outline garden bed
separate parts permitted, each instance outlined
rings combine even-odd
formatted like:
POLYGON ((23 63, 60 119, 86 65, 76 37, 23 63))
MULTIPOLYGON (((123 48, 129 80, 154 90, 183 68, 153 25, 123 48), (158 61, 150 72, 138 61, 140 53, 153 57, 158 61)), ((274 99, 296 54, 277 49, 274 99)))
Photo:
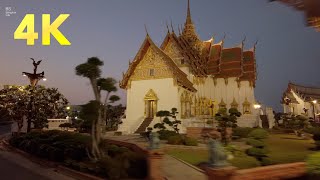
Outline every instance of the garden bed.
MULTIPOLYGON (((315 152, 313 149, 315 145, 313 140, 304 140, 292 134, 270 134, 268 139, 266 141, 267 146, 270 152, 268 154, 273 164, 280 164, 297 162, 301 162, 305 161, 306 157, 311 154, 315 152)), ((208 162, 208 150, 186 149, 181 149, 177 148, 175 149, 171 149, 166 151, 166 153, 189 163, 196 166, 204 162, 208 162)), ((254 158, 245 154, 243 149, 239 148, 241 151, 235 154, 234 159, 228 161, 230 164, 241 169, 251 168, 260 166, 259 162, 254 158)), ((237 146, 241 141, 245 142, 247 139, 242 139, 237 141, 237 146)))
POLYGON ((9 142, 11 146, 33 155, 50 161, 57 162, 63 165, 78 171, 109 179, 124 179, 128 178, 135 179, 144 179, 147 175, 147 162, 145 157, 142 153, 137 153, 125 147, 110 145, 104 141, 101 145, 103 151, 106 155, 105 158, 101 159, 96 162, 91 161, 88 155, 91 140, 90 136, 84 135, 77 133, 57 131, 38 131, 11 138, 9 142))

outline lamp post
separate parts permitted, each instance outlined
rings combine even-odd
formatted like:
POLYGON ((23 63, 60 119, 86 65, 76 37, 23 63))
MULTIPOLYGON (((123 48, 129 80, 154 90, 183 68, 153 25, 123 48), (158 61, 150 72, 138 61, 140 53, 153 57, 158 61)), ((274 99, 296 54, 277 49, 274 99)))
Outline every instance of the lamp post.
POLYGON ((312 101, 313 105, 313 111, 314 121, 316 121, 316 116, 315 109, 315 105, 317 102, 317 100, 314 100, 312 101))
POLYGON ((29 58, 33 61, 34 70, 33 73, 23 72, 22 73, 23 76, 27 76, 29 78, 30 84, 32 88, 31 90, 31 94, 29 103, 28 108, 29 111, 27 121, 27 132, 30 132, 31 128, 31 121, 33 116, 32 111, 33 106, 32 106, 34 98, 33 95, 34 88, 37 84, 40 81, 38 80, 44 79, 42 80, 46 81, 44 74, 44 71, 40 73, 37 73, 37 68, 40 64, 42 60, 37 61, 37 63, 33 58, 29 58))
POLYGON ((259 127, 262 127, 262 121, 260 117, 260 110, 261 106, 260 103, 256 103, 258 102, 254 103, 253 108, 254 106, 254 110, 255 109, 259 112, 257 113, 258 123, 259 127))

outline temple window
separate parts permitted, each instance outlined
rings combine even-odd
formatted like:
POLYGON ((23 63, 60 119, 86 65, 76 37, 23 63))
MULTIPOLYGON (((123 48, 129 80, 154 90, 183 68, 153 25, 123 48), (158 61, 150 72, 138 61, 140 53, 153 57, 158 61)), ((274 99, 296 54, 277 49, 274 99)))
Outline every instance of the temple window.
POLYGON ((184 64, 184 59, 181 59, 180 63, 183 64, 184 64))
POLYGON ((247 99, 246 97, 245 100, 243 104, 243 114, 251 114, 251 109, 250 111, 251 107, 250 109, 251 105, 250 103, 247 99))
POLYGON ((149 75, 152 76, 154 76, 154 69, 150 69, 149 71, 149 75))

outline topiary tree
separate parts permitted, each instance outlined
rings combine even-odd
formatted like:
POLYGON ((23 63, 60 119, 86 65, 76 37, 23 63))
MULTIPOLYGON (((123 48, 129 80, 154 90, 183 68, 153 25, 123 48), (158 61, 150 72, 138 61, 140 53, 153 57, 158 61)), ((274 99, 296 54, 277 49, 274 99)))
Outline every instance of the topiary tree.
POLYGON ((115 91, 118 89, 115 87, 116 81, 111 78, 101 78, 101 71, 100 67, 104 64, 99 58, 95 57, 87 58, 87 62, 79 65, 75 68, 76 75, 88 78, 90 82, 91 86, 93 90, 96 103, 98 106, 96 110, 97 111, 96 118, 92 118, 91 133, 92 141, 92 145, 91 152, 93 161, 103 157, 103 154, 99 146, 101 142, 101 130, 102 130, 101 126, 104 122, 103 119, 105 119, 107 115, 106 114, 106 104, 108 104, 108 100, 113 102, 117 99, 115 97, 109 98, 110 93, 115 91), (107 93, 103 103, 101 99, 102 98, 101 91, 106 91, 107 93))
POLYGON ((225 108, 220 108, 215 116, 215 118, 218 122, 218 126, 221 131, 222 141, 226 144, 228 144, 231 140, 231 135, 229 131, 228 133, 229 128, 233 128, 237 127, 237 118, 241 116, 241 113, 235 108, 230 108, 229 111, 225 108))
POLYGON ((271 163, 271 162, 267 155, 268 151, 266 147, 266 143, 263 141, 268 137, 268 133, 266 130, 262 129, 255 129, 249 133, 247 141, 247 144, 251 145, 252 147, 246 150, 246 152, 249 156, 253 156, 254 157, 259 161, 260 161, 261 165, 265 166, 266 165, 270 165, 271 163))
POLYGON ((159 111, 156 113, 157 117, 161 117, 160 118, 164 117, 163 121, 160 123, 155 124, 154 127, 155 129, 166 130, 166 125, 167 125, 173 128, 174 131, 179 134, 179 130, 178 125, 181 124, 181 121, 176 119, 177 113, 178 115, 177 108, 173 108, 172 107, 171 112, 167 111, 159 111), (170 120, 169 117, 173 118, 173 121, 170 120))

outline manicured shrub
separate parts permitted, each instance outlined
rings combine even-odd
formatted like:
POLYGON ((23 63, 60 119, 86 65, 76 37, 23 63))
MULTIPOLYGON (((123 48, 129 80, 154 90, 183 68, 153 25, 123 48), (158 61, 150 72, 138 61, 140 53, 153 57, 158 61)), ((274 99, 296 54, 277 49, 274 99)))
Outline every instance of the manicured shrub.
POLYGON ((313 135, 313 139, 316 141, 320 141, 320 132, 314 132, 313 135))
POLYGON ((14 137, 9 140, 11 145, 27 152, 34 155, 47 158, 53 161, 62 161, 67 158, 70 158, 76 160, 81 160, 87 157, 86 149, 90 146, 90 137, 77 133, 65 132, 53 130, 54 131, 33 131, 27 134, 18 137, 14 137))
POLYGON ((90 136, 70 132, 52 131, 35 131, 18 137, 12 137, 9 142, 13 146, 32 154, 52 161, 65 162, 65 165, 76 170, 96 175, 108 179, 145 179, 147 175, 147 162, 145 156, 134 152, 125 147, 107 144, 109 143, 105 141, 98 145, 108 153, 108 158, 102 159, 97 163, 95 162, 91 162, 87 156, 87 148, 90 148, 90 136))
POLYGON ((250 146, 261 148, 265 146, 265 143, 259 140, 254 139, 250 138, 249 139, 248 138, 246 142, 248 145, 252 145, 250 146))
POLYGON ((263 157, 261 161, 260 162, 262 166, 272 165, 273 163, 271 159, 267 157, 263 157))
POLYGON ((318 133, 320 133, 320 127, 310 127, 303 130, 307 133, 313 134, 318 133))
POLYGON ((168 140, 168 138, 172 136, 176 136, 178 134, 174 131, 165 130, 162 130, 158 131, 159 135, 159 139, 164 140, 168 140))
POLYGON ((198 144, 198 143, 197 139, 196 139, 189 137, 185 137, 184 141, 184 145, 189 146, 197 146, 198 144))
POLYGON ((248 150, 246 151, 248 155, 253 156, 261 160, 262 157, 267 157, 266 155, 268 152, 266 149, 253 147, 253 148, 246 149, 248 150))
POLYGON ((258 139, 264 139, 268 137, 268 132, 266 130, 262 129, 255 129, 249 133, 248 136, 249 138, 258 139))
POLYGON ((266 130, 262 129, 256 129, 251 132, 250 132, 248 136, 249 138, 247 141, 247 143, 254 147, 252 147, 246 150, 246 152, 249 156, 253 156, 254 157, 259 161, 260 161, 261 165, 269 165, 269 159, 266 158, 268 157, 267 155, 268 151, 265 146, 264 139, 268 137, 268 133, 266 130))
POLYGON ((320 141, 315 141, 316 149, 319 150, 320 150, 320 141))
POLYGON ((307 170, 309 174, 320 176, 320 152, 319 152, 309 155, 306 162, 307 166, 307 170))
POLYGON ((167 141, 168 144, 177 145, 182 145, 184 142, 183 137, 180 135, 174 135, 176 136, 172 136, 168 138, 168 143, 167 141))
POLYGON ((254 130, 253 128, 245 127, 235 127, 237 128, 233 128, 233 136, 237 136, 241 138, 247 138, 250 132, 254 130))

